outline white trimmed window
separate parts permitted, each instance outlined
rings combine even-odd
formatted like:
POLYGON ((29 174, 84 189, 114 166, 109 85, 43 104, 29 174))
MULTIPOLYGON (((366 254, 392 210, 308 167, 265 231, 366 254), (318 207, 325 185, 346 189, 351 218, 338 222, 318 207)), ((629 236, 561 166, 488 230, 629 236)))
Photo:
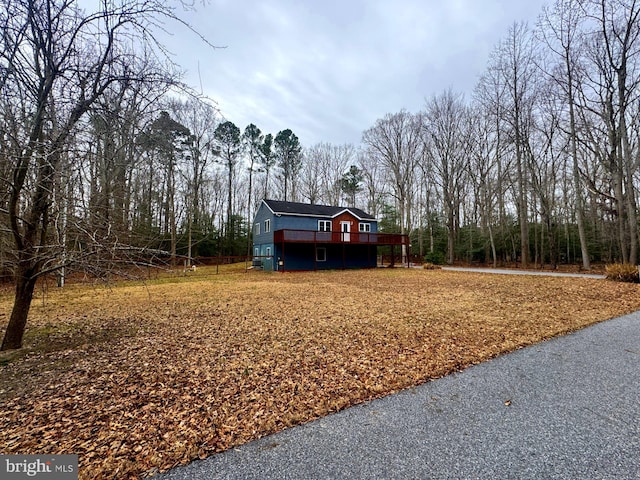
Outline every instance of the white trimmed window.
POLYGON ((318 231, 325 232, 330 232, 331 230, 331 223, 333 223, 329 220, 319 220, 318 223, 318 231))
POLYGON ((327 259, 327 255, 326 248, 324 247, 317 247, 316 250, 316 261, 321 262, 325 262, 327 259))
POLYGON ((359 232, 367 232, 367 233, 371 231, 371 224, 369 223, 359 223, 359 232))
POLYGON ((256 223, 254 229, 254 234, 256 235, 260 235, 260 223, 256 223))
POLYGON ((266 219, 264 222, 264 232, 266 233, 270 232, 270 219, 266 219))
POLYGON ((271 256, 271 247, 266 247, 266 256, 271 256))

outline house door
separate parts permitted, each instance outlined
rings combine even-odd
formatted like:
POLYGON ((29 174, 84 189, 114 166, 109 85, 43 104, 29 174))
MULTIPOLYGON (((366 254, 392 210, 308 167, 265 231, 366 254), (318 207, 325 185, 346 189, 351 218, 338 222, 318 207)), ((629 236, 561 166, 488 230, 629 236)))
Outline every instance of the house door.
POLYGON ((342 238, 344 242, 350 242, 350 222, 346 221, 342 221, 344 222, 340 222, 342 235, 343 238, 342 238))

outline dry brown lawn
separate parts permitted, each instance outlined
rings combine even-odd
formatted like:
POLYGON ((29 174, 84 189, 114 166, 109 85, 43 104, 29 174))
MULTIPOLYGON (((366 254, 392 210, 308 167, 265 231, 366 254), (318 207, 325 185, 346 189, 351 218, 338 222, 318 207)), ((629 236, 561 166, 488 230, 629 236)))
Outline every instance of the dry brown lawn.
MULTIPOLYGON (((107 287, 73 285, 63 290, 44 289, 34 301, 25 350, 0 355, 0 453, 79 453, 81 478, 141 478, 352 405, 439 377, 514 349, 640 308, 640 286, 592 279, 494 275, 405 269, 281 274, 232 270, 214 276, 212 270, 201 269, 189 278, 164 279, 143 284, 124 283, 107 287)), ((11 304, 11 294, 0 293, 0 331, 5 327, 11 304)))

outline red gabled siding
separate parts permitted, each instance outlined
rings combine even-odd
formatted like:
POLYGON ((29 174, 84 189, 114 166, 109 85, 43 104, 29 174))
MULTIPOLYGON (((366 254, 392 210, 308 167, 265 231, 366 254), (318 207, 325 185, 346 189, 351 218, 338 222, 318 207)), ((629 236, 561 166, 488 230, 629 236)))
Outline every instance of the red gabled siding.
POLYGON ((354 216, 347 212, 345 212, 340 215, 332 219, 332 231, 337 232, 341 232, 341 222, 347 221, 351 222, 350 231, 352 233, 358 233, 358 219, 354 216))

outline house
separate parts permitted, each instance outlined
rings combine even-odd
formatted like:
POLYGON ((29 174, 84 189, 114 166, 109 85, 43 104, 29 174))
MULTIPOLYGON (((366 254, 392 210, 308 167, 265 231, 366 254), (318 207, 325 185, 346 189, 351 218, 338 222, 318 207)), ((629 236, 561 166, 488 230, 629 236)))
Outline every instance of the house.
POLYGON ((359 268, 375 268, 377 264, 377 247, 384 245, 397 246, 408 245, 407 235, 378 233, 377 219, 357 208, 352 208, 270 200, 263 200, 256 213, 253 226, 254 264, 266 270, 284 271, 359 268))

